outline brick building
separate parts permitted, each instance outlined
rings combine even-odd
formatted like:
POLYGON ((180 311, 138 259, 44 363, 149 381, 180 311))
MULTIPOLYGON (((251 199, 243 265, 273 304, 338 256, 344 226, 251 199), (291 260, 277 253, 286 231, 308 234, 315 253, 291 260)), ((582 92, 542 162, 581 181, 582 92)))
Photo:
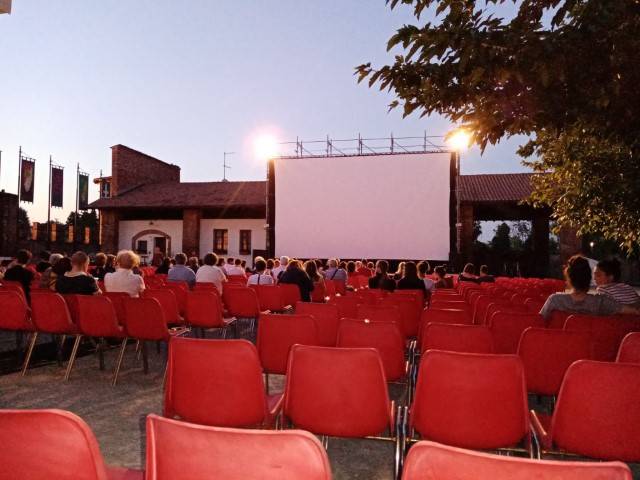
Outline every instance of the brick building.
POLYGON ((180 182, 180 167, 162 161, 123 145, 114 145, 112 149, 112 176, 95 179, 100 186, 100 198, 89 206, 100 210, 100 243, 104 252, 115 252, 120 249, 134 249, 145 259, 149 260, 156 246, 168 256, 182 251, 188 255, 202 256, 211 250, 221 255, 249 260, 256 255, 264 253, 266 245, 265 219, 266 215, 266 183, 262 181, 228 182, 180 182))
POLYGON ((18 197, 16 194, 8 193, 4 191, 0 191, 0 256, 11 256, 15 255, 17 249, 18 237, 17 223, 18 217, 18 197))

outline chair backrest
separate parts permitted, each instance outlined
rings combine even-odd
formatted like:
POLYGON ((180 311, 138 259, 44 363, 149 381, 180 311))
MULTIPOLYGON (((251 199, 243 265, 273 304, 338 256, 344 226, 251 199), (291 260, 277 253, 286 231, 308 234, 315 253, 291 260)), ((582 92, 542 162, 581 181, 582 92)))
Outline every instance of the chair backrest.
POLYGON ((623 338, 629 333, 633 331, 640 331, 640 318, 628 315, 606 316, 576 315, 572 315, 567 318, 564 327, 565 330, 577 330, 590 332, 591 336, 592 359, 603 361, 614 361, 623 338))
POLYGON ((640 437, 637 431, 640 420, 640 365, 621 363, 581 360, 572 364, 567 371, 558 397, 551 425, 551 438, 556 446, 569 452, 604 460, 619 460, 629 462, 640 462, 640 437))
POLYGON ((314 282, 314 288, 311 293, 311 301, 313 302, 324 303, 327 295, 327 290, 326 285, 324 281, 320 282, 314 282))
POLYGON ((96 337, 119 338, 124 336, 124 331, 119 325, 115 309, 110 299, 101 295, 76 295, 76 299, 78 310, 78 326, 82 334, 89 336, 96 337))
POLYGON ((418 331, 421 315, 423 308, 422 302, 418 302, 413 294, 401 295, 392 294, 382 300, 381 306, 394 306, 399 309, 401 320, 401 329, 405 336, 416 336, 418 331))
POLYGON ((257 318, 260 313, 260 307, 257 294, 253 289, 247 287, 226 285, 223 290, 223 302, 230 315, 239 318, 257 318))
POLYGON ((295 426, 319 435, 325 435, 341 437, 361 437, 379 434, 392 426, 391 404, 389 400, 383 366, 378 353, 375 349, 363 348, 337 348, 294 345, 290 353, 286 382, 284 414, 295 426))
POLYGON ((405 461, 402 476, 403 480, 525 480, 529 479, 546 480, 631 480, 632 476, 628 466, 620 462, 601 463, 569 461, 550 461, 502 456, 457 448, 426 441, 421 441, 411 447, 405 461))
POLYGON ((342 318, 357 318, 358 312, 358 306, 361 302, 361 300, 358 296, 354 295, 342 295, 330 298, 330 303, 335 305, 338 307, 339 317, 342 318))
POLYGON ((261 312, 262 311, 282 312, 285 308, 285 303, 284 290, 279 285, 251 285, 251 288, 256 291, 261 312))
POLYGON ((357 317, 341 317, 344 318, 350 318, 367 319, 373 322, 394 322, 403 333, 401 311, 396 305, 358 305, 357 313, 357 317))
POLYGON ((162 288, 171 290, 175 294, 177 303, 178 305, 178 309, 181 315, 184 315, 186 310, 186 297, 189 290, 188 285, 184 282, 174 282, 170 281, 165 284, 162 288))
POLYGON ((169 288, 163 288, 161 289, 148 289, 144 291, 142 297, 145 298, 152 298, 158 301, 164 313, 166 322, 169 324, 175 324, 182 323, 182 321, 175 292, 169 288))
POLYGON ((512 354, 516 353, 522 332, 529 327, 544 327, 544 319, 538 313, 514 313, 498 311, 491 316, 488 323, 494 343, 495 353, 512 354))
POLYGON ((590 335, 585 332, 530 327, 523 332, 518 349, 518 354, 522 361, 524 366, 528 392, 543 395, 557 395, 567 370, 575 360, 590 359, 590 335))
POLYGON ((169 337, 167 323, 165 319, 164 313, 159 302, 153 298, 127 298, 123 300, 125 315, 125 325, 128 335, 133 338, 145 340, 162 340, 167 341, 169 337))
POLYGON ((258 323, 257 346, 261 363, 265 373, 286 374, 287 362, 291 346, 295 344, 312 345, 319 345, 315 319, 311 315, 293 314, 261 314, 258 323))
POLYGON ((430 349, 469 353, 493 353, 493 343, 490 331, 487 327, 479 325, 462 325, 438 323, 430 323, 423 329, 420 346, 420 351, 423 352, 430 349))
POLYGON ((332 291, 334 295, 339 293, 343 297, 346 293, 346 283, 341 280, 332 280, 325 277, 325 285, 328 292, 332 291))
POLYGON ((295 307, 295 313, 303 315, 312 315, 316 324, 319 345, 328 346, 335 346, 337 335, 339 319, 338 307, 336 305, 323 303, 298 302, 295 307))
POLYGON ((164 397, 164 416, 205 425, 231 427, 249 427, 262 425, 266 417, 267 406, 261 369, 256 349, 253 344, 245 340, 204 340, 188 338, 174 337, 169 344, 166 385, 164 397))
POLYGON ((129 294, 122 292, 103 292, 103 296, 110 299, 112 303, 115 310, 117 319, 120 325, 125 325, 125 321, 123 298, 129 298, 129 294))
POLYGON ((72 413, 59 410, 0 410, 0 466, 0 478, 21 480, 34 479, 61 480, 108 480, 106 469, 98 444, 92 431, 84 421, 72 413))
POLYGON ((341 319, 339 327, 336 346, 344 348, 362 347, 375 348, 380 355, 387 381, 395 381, 400 379, 406 374, 406 365, 404 352, 405 348, 405 339, 397 324, 390 322, 375 322, 359 319, 341 319))
POLYGON ((550 316, 547 320, 547 327, 552 328, 563 329, 567 318, 573 314, 565 311, 557 310, 552 311, 550 316))
POLYGON ((616 360, 617 362, 628 363, 640 363, 640 332, 633 332, 626 335, 621 343, 616 360))
POLYGON ((520 359, 514 355, 471 354, 429 350, 422 356, 415 394, 410 415, 410 423, 424 439, 469 449, 492 449, 517 445, 529 431, 529 418, 524 373, 520 359))
POLYGON ((186 298, 186 307, 185 318, 188 324, 193 326, 209 328, 224 327, 222 304, 219 295, 211 291, 201 290, 197 291, 188 292, 186 298))
POLYGON ((0 311, 2 314, 0 317, 0 330, 33 331, 34 327, 29 318, 28 307, 24 296, 14 291, 0 291, 0 311))
POLYGON ((78 330, 76 326, 72 321, 70 312, 65 300, 61 295, 51 292, 31 292, 31 318, 38 331, 55 334, 65 334, 74 333, 78 330))
POLYGON ((196 480, 216 478, 231 480, 261 479, 268 480, 331 480, 331 470, 326 451, 315 437, 307 432, 295 430, 272 431, 223 428, 199 425, 167 419, 151 414, 147 418, 146 480, 170 480, 181 478, 196 480))
POLYGON ((281 283, 277 285, 281 290, 285 306, 295 306, 297 302, 301 300, 301 295, 300 290, 298 286, 294 284, 289 284, 281 283))
POLYGON ((420 342, 422 337, 423 331, 427 324, 432 323, 459 324, 471 325, 471 318, 465 310, 455 309, 439 309, 430 307, 424 309, 421 315, 420 324, 418 332, 418 341, 420 342))

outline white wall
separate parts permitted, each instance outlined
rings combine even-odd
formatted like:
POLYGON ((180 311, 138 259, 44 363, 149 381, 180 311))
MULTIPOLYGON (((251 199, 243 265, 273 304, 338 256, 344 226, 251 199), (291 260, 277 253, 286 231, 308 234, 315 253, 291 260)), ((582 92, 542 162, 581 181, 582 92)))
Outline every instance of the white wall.
MULTIPOLYGON (((182 220, 154 220, 152 225, 149 220, 133 220, 129 221, 119 221, 119 249, 132 249, 132 238, 142 231, 151 229, 162 231, 171 237, 170 248, 169 255, 174 255, 182 251, 182 235, 183 229, 182 224, 182 220)), ((139 240, 147 240, 148 244, 148 249, 152 254, 154 243, 153 238, 158 235, 151 234, 140 237, 139 240)))
POLYGON ((227 255, 236 258, 246 259, 248 264, 251 264, 252 259, 250 255, 239 255, 239 230, 252 230, 251 241, 251 249, 266 249, 266 240, 265 219, 202 219, 200 226, 200 256, 213 251, 213 233, 214 229, 228 229, 228 251, 227 255))

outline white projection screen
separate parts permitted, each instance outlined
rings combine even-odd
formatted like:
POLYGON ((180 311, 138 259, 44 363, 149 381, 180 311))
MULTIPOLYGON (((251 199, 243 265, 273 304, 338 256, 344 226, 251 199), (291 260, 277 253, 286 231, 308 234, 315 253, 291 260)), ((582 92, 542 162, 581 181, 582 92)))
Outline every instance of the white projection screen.
POLYGON ((451 153, 408 153, 398 154, 351 156, 280 158, 274 160, 275 194, 275 254, 298 258, 387 259, 410 259, 449 260, 450 234, 451 153))

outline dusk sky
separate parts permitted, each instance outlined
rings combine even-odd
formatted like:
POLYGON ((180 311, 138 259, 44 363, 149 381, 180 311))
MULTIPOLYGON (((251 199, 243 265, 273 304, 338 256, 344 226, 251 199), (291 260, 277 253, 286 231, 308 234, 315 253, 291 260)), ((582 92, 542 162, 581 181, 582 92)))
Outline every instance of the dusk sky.
MULTIPOLYGON (((407 6, 391 11, 383 0, 267 1, 70 0, 14 0, 12 15, 0 15, 0 149, 2 153, 0 188, 15 193, 17 188, 18 146, 36 160, 36 204, 22 204, 34 221, 46 221, 49 153, 65 170, 65 209, 52 209, 52 218, 64 220, 74 205, 76 162, 94 178, 101 172, 110 174, 110 146, 120 143, 182 167, 182 181, 210 181, 222 179, 223 151, 237 152, 229 158, 229 180, 265 179, 266 166, 254 156, 253 141, 262 134, 274 135, 279 141, 312 140, 340 138, 401 136, 443 135, 453 127, 447 121, 436 117, 420 119, 417 115, 403 119, 400 111, 387 112, 392 96, 357 84, 353 68, 367 60, 378 66, 393 61, 393 53, 386 53, 386 41, 402 23, 416 22, 407 6)), ((462 155, 462 173, 524 172, 515 151, 522 139, 511 139, 486 150, 483 156, 474 148, 462 155)), ((321 193, 323 181, 332 181, 330 172, 313 187, 321 193)), ((91 183, 91 200, 97 198, 97 188, 91 183)))

